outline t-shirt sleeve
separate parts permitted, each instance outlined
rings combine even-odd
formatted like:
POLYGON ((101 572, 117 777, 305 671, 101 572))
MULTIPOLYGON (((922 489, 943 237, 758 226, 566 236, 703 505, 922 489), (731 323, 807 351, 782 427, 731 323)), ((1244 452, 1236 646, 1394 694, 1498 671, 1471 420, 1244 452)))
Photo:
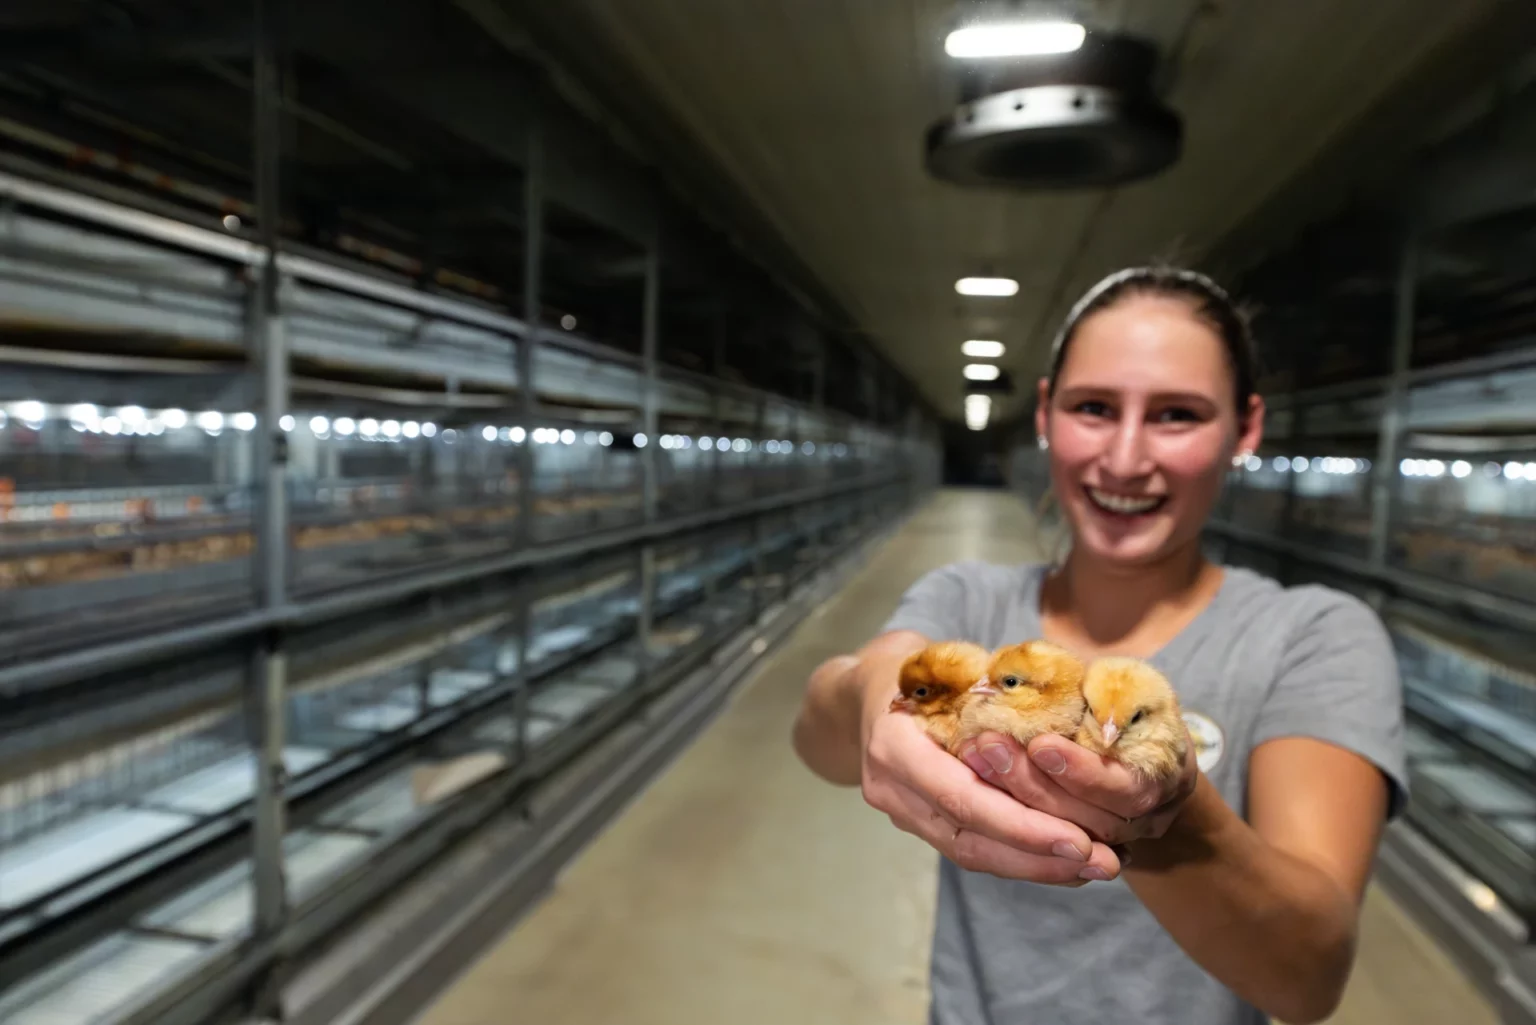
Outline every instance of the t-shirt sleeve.
POLYGON ((881 633, 899 630, 913 630, 933 641, 956 639, 966 639, 967 603, 970 587, 965 563, 953 563, 929 572, 917 580, 903 595, 896 609, 881 629, 881 633))
POLYGON ((1259 718, 1253 746, 1287 735, 1310 737, 1350 750, 1378 766, 1390 789, 1388 818, 1397 817, 1408 798, 1402 690, 1396 655, 1389 633, 1373 609, 1355 597, 1330 589, 1310 586, 1296 589, 1291 593, 1307 607, 1282 650, 1281 666, 1259 718))

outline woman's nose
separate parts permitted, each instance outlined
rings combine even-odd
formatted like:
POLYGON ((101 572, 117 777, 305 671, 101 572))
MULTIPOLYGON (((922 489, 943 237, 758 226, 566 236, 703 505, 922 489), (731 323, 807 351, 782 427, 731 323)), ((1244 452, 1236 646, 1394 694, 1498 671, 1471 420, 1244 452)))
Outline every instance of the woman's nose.
POLYGON ((1140 418, 1126 417, 1119 422, 1107 453, 1105 468, 1115 477, 1125 479, 1143 476, 1151 472, 1151 462, 1147 451, 1146 436, 1140 418))

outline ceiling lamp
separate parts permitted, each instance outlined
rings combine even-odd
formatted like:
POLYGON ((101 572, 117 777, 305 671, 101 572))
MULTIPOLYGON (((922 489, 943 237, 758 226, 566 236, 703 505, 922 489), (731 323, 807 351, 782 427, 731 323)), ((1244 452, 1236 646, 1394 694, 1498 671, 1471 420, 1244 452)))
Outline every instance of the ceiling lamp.
POLYGON ((962 295, 971 296, 1009 297, 1018 293, 1019 287, 1017 280, 1006 278, 980 277, 966 277, 958 280, 955 285, 956 292, 962 295))
POLYGON ((962 353, 965 357, 984 359, 999 358, 1005 353, 1005 347, 1001 342, 989 340, 967 340, 962 345, 962 353))
POLYGON ((968 380, 977 381, 992 381, 997 379, 999 375, 999 368, 993 364, 967 364, 963 371, 964 375, 968 380))
POLYGON ((990 396, 982 394, 966 395, 964 408, 967 427, 972 430, 981 430, 985 428, 990 414, 991 402, 990 396))
POLYGON ((1081 25, 1068 22, 1020 21, 966 26, 950 33, 945 40, 946 53, 952 57, 968 59, 1042 55, 1072 52, 1081 47, 1087 33, 1081 25))
POLYGON ((961 49, 959 102, 951 112, 928 128, 925 142, 927 170, 935 177, 963 186, 1039 190, 1113 187, 1154 175, 1176 162, 1182 149, 1182 121, 1160 100, 1151 85, 1159 54, 1151 42, 1119 33, 1091 31, 1072 50, 1042 48, 1052 39, 1063 48, 1068 40, 1064 28, 1035 24, 1032 51, 1023 49, 1025 35, 1018 24, 967 27, 949 36, 961 49), (1001 52, 1011 38, 1018 51, 1001 52))

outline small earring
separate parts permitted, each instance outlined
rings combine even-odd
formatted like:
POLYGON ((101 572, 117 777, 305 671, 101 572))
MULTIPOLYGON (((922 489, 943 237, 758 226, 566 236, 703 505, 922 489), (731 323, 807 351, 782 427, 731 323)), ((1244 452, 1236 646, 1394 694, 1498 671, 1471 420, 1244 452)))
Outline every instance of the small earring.
POLYGON ((1043 451, 1049 449, 1049 443, 1047 438, 1043 435, 1038 437, 1037 442, 1038 448, 1043 451))
POLYGON ((1240 452, 1232 458, 1232 467, 1237 468, 1244 466, 1251 453, 1247 452, 1240 452))

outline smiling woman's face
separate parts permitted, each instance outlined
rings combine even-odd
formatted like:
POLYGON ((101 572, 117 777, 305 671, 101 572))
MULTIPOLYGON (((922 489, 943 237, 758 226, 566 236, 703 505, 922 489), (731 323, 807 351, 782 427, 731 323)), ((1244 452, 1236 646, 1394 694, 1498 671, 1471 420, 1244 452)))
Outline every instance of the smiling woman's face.
POLYGON ((1197 540, 1235 453, 1255 451, 1262 431, 1262 402, 1255 396, 1241 417, 1235 406, 1234 376, 1220 336, 1185 299, 1131 295, 1083 319, 1070 343, 1052 397, 1042 380, 1037 427, 1048 440, 1053 487, 1073 529, 1075 543, 1087 555, 1127 566, 1157 562, 1197 540))

